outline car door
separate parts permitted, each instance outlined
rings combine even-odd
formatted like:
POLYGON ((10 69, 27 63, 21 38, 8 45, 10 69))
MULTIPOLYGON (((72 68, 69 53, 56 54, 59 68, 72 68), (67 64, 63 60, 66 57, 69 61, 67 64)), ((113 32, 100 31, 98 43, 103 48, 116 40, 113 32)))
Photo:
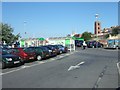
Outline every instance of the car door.
POLYGON ((43 48, 43 52, 44 52, 46 57, 49 57, 50 55, 49 49, 45 47, 41 47, 43 48))
POLYGON ((36 55, 40 55, 42 58, 44 56, 43 53, 42 49, 38 47, 34 48, 34 49, 36 53, 36 55))

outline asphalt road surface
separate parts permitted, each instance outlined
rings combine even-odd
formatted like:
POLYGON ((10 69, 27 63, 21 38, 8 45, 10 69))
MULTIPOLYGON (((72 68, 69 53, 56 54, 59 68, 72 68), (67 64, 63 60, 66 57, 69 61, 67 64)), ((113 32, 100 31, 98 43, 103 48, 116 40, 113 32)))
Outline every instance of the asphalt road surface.
POLYGON ((76 48, 78 49, 74 52, 58 55, 57 57, 51 58, 47 60, 31 62, 21 66, 7 69, 3 70, 1 74, 0 74, 2 77, 2 88, 117 88, 118 86, 118 70, 117 66, 118 58, 118 51, 116 50, 109 50, 99 49, 93 48, 95 49, 89 48, 85 49, 87 50, 82 50, 78 48, 76 48))

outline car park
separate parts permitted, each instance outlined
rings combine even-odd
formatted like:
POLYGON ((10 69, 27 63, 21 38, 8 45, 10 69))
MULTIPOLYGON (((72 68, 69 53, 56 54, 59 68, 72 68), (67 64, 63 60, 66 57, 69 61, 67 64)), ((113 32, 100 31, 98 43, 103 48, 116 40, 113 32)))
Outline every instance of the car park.
POLYGON ((18 56, 22 58, 25 62, 30 60, 34 60, 36 56, 34 52, 31 50, 26 49, 28 48, 10 48, 9 51, 10 49, 10 53, 18 56))
POLYGON ((19 65, 25 64, 24 63, 24 61, 18 56, 11 54, 10 53, 8 50, 3 48, 0 52, 2 51, 2 53, 0 53, 0 54, 2 58, 0 58, 0 63, 2 63, 2 69, 16 65, 20 64, 19 65))

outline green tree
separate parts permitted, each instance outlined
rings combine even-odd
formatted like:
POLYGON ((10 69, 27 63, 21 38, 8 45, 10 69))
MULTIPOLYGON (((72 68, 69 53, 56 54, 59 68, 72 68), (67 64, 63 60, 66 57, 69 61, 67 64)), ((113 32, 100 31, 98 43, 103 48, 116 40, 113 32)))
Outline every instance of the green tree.
POLYGON ((17 41, 20 36, 20 34, 14 35, 13 32, 14 31, 12 27, 10 25, 1 23, 0 26, 2 27, 0 31, 1 37, 0 37, 2 40, 3 41, 4 41, 8 44, 10 44, 16 41, 16 39, 17 41))
POLYGON ((119 33, 120 35, 120 26, 118 26, 114 28, 113 27, 111 35, 114 36, 118 35, 119 33))
POLYGON ((107 34, 103 37, 106 39, 109 38, 109 34, 107 34))
POLYGON ((84 32, 83 34, 82 32, 82 37, 80 38, 84 38, 85 41, 87 41, 91 39, 92 37, 91 38, 92 33, 88 32, 84 32))

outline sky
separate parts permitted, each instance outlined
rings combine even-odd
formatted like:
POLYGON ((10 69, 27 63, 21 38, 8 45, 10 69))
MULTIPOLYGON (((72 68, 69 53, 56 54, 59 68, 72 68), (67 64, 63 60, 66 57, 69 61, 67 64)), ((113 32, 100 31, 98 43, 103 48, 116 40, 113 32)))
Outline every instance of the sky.
POLYGON ((98 19, 101 23, 101 25, 102 29, 106 27, 109 27, 118 25, 118 3, 116 2, 3 2, 2 5, 2 22, 11 25, 11 26, 14 30, 14 34, 16 34, 20 33, 20 35, 24 38, 32 37, 37 38, 42 37, 46 38, 53 37, 63 37, 67 35, 72 33, 73 31, 80 34, 86 31, 94 33, 94 23, 96 19, 94 14, 98 14, 99 15, 98 19), (25 33, 26 31, 26 35, 25 33))

